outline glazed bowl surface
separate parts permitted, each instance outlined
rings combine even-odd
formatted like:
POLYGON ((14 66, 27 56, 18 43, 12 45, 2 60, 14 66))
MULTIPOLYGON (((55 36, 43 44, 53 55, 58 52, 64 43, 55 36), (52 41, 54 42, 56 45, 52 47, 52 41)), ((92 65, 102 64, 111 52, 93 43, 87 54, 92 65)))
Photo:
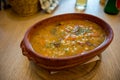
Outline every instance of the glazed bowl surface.
POLYGON ((30 61, 32 61, 39 66, 48 70, 60 70, 70 68, 76 66, 80 64, 82 64, 88 61, 97 55, 99 55, 109 46, 113 39, 114 33, 113 35, 113 31, 109 24, 107 23, 103 20, 95 16, 89 14, 79 13, 67 13, 69 14, 64 14, 58 15, 51 17, 45 19, 40 21, 29 28, 26 32, 20 46, 21 46, 22 51, 23 55, 27 56, 30 61), (48 57, 38 54, 32 47, 29 39, 32 33, 33 33, 33 29, 35 29, 37 27, 41 27, 42 30, 41 24, 42 25, 53 23, 57 21, 67 20, 71 20, 74 19, 86 20, 96 23, 98 25, 104 30, 105 34, 105 40, 97 47, 92 50, 85 52, 83 53, 85 54, 79 54, 71 56, 65 57, 56 58, 48 57))

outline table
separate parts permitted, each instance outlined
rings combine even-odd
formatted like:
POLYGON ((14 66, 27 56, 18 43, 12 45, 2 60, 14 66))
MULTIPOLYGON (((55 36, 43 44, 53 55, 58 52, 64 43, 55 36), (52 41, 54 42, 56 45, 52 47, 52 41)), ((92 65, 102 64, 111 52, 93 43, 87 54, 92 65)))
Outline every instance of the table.
MULTIPOLYGON (((61 0, 60 4, 59 5, 53 13, 49 14, 47 14, 42 11, 32 16, 28 17, 20 17, 10 10, 6 10, 0 11, 0 80, 42 80, 40 77, 35 74, 34 73, 30 68, 30 64, 28 60, 24 55, 23 57, 20 47, 20 43, 23 38, 24 34, 29 27, 40 20, 44 19, 48 17, 60 14, 67 13, 81 13, 80 11, 75 10, 75 0, 61 0)), ((112 28, 114 32, 114 38, 112 42, 108 48, 102 53, 102 57, 101 62, 98 69, 97 70, 94 77, 90 80, 120 80, 120 14, 116 15, 109 15, 105 13, 104 12, 103 10, 104 6, 99 3, 99 0, 88 0, 87 7, 85 11, 83 12, 82 13, 86 13, 94 15, 106 21, 112 28)), ((53 80, 58 80, 56 79, 55 79, 53 80)))

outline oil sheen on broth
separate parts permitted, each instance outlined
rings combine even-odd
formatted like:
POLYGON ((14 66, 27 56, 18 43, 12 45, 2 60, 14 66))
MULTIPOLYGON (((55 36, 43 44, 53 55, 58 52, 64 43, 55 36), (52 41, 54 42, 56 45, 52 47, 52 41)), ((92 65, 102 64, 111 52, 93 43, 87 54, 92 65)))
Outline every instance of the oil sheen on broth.
POLYGON ((45 56, 54 58, 57 57, 65 57, 74 55, 83 53, 85 52, 93 49, 100 45, 105 39, 105 33, 101 28, 100 26, 95 23, 92 22, 87 20, 65 20, 67 21, 63 21, 47 24, 43 25, 39 27, 39 25, 35 30, 34 28, 33 32, 30 37, 30 42, 32 46, 34 51, 35 51, 39 54, 45 56))

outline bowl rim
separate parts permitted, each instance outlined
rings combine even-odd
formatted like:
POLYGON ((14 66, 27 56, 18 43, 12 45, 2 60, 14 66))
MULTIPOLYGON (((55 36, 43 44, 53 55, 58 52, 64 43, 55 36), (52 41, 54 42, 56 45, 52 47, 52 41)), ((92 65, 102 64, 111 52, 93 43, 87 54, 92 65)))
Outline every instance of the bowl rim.
POLYGON ((26 32, 23 39, 23 43, 25 44, 27 50, 36 56, 43 59, 50 60, 68 60, 76 58, 85 57, 89 56, 91 53, 94 53, 104 48, 110 44, 112 42, 114 35, 113 31, 110 25, 100 18, 90 14, 84 13, 67 13, 65 14, 61 14, 49 17, 41 20, 36 23, 29 28, 26 32), (59 57, 55 58, 57 57, 54 58, 41 55, 41 54, 34 51, 31 44, 30 43, 28 39, 28 36, 30 32, 32 29, 33 28, 41 22, 42 22, 49 19, 60 16, 65 16, 66 15, 84 15, 93 17, 100 20, 101 21, 105 23, 103 24, 108 25, 106 27, 108 28, 109 32, 110 33, 107 37, 99 46, 92 50, 85 52, 82 53, 84 54, 79 54, 71 56, 63 57, 59 57))

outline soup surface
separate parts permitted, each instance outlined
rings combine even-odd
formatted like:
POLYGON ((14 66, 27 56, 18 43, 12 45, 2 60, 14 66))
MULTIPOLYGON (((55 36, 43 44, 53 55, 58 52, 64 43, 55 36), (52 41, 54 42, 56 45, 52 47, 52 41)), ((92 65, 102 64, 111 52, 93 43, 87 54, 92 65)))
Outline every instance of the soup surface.
POLYGON ((105 39, 105 33, 100 26, 95 23, 92 22, 87 20, 65 20, 67 21, 62 21, 48 24, 42 25, 41 24, 39 28, 39 26, 34 29, 30 37, 30 42, 32 46, 34 51, 35 51, 39 54, 43 55, 44 56, 55 58, 56 57, 63 57, 70 56, 78 54, 81 54, 85 52, 93 49, 100 45, 105 39))

